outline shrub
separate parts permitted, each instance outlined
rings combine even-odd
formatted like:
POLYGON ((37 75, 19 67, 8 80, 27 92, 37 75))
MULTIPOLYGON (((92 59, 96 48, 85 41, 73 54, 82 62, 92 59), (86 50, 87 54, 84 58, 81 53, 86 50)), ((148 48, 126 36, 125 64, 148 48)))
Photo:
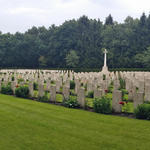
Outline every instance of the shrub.
POLYGON ((123 95, 128 94, 128 91, 125 89, 121 89, 123 95))
POLYGON ((122 101, 118 103, 122 105, 122 111, 125 113, 129 113, 130 107, 129 103, 127 102, 129 101, 124 100, 126 101, 122 101))
POLYGON ((72 79, 70 82, 70 89, 75 89, 75 83, 72 79))
POLYGON ((26 86, 21 86, 17 88, 16 87, 15 94, 17 97, 28 98, 29 96, 29 88, 26 86))
POLYGON ((19 78, 18 81, 18 83, 20 83, 24 81, 24 79, 23 78, 19 78))
POLYGON ((108 93, 112 93, 113 91, 113 85, 110 85, 108 88, 108 93))
POLYGON ((51 79, 51 84, 55 84, 56 83, 52 80, 51 79))
POLYGON ((38 85, 35 81, 33 84, 33 88, 34 90, 38 90, 38 85))
POLYGON ((64 106, 70 108, 78 108, 79 106, 79 105, 76 98, 74 98, 70 97, 69 100, 68 100, 64 102, 64 106))
POLYGON ((103 80, 106 80, 106 76, 107 75, 103 74, 103 80))
POLYGON ((81 83, 81 87, 84 87, 84 85, 85 84, 81 83))
POLYGON ((74 90, 70 90, 70 95, 76 96, 77 95, 74 90))
POLYGON ((87 95, 88 98, 93 98, 94 96, 94 91, 89 91, 87 95))
POLYGON ((111 106, 110 99, 109 99, 105 97, 101 97, 103 98, 95 98, 93 102, 93 107, 95 112, 99 113, 108 114, 112 112, 111 106))
POLYGON ((125 94, 128 94, 128 91, 125 89, 120 89, 122 93, 122 99, 125 100, 127 100, 125 98, 125 94))
POLYGON ((48 92, 46 90, 43 97, 39 97, 38 100, 41 101, 45 102, 49 101, 48 96, 48 92))
POLYGON ((11 80, 14 81, 15 79, 13 75, 11 80))
POLYGON ((6 85, 8 86, 2 86, 1 91, 2 94, 13 95, 13 90, 12 90, 10 85, 6 85))
POLYGON ((86 92, 87 90, 87 82, 84 86, 85 90, 86 92))
POLYGON ((11 82, 7 82, 9 83, 7 85, 11 87, 11 82))
POLYGON ((121 89, 125 89, 125 80, 120 77, 119 79, 120 83, 120 87, 121 89))
POLYGON ((134 111, 135 117, 139 119, 145 119, 150 120, 150 104, 140 104, 142 105, 138 105, 138 106, 134 111))

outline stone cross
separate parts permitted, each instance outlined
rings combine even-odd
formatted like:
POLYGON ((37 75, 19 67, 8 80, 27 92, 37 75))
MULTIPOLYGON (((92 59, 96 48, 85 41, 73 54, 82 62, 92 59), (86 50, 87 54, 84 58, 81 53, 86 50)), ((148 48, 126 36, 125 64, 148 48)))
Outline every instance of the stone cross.
POLYGON ((104 65, 102 69, 103 74, 107 74, 109 71, 108 70, 107 63, 107 59, 106 55, 108 52, 105 48, 103 54, 104 52, 104 65))
POLYGON ((107 66, 106 62, 107 62, 106 54, 109 52, 105 49, 104 52, 104 66, 106 67, 107 66))

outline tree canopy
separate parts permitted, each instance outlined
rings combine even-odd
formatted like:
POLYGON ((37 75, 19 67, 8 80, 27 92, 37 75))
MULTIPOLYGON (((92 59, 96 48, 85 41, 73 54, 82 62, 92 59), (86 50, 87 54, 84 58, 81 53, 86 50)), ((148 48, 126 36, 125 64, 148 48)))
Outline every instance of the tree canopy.
POLYGON ((66 56, 66 62, 67 66, 73 68, 77 67, 78 63, 79 63, 79 59, 78 55, 77 55, 75 50, 71 50, 66 56))
POLYGON ((101 68, 103 65, 103 54, 102 49, 105 48, 108 50, 108 63, 107 63, 110 68, 145 68, 150 67, 149 63, 150 61, 150 15, 146 16, 144 12, 139 19, 135 19, 130 16, 127 17, 123 23, 117 23, 110 14, 108 17, 106 17, 105 23, 101 22, 100 19, 90 19, 86 16, 83 16, 76 20, 73 19, 65 22, 59 26, 52 25, 48 28, 43 27, 36 27, 34 26, 30 29, 23 33, 16 32, 15 34, 5 33, 0 32, 0 68, 65 68, 69 67, 86 68, 101 68))

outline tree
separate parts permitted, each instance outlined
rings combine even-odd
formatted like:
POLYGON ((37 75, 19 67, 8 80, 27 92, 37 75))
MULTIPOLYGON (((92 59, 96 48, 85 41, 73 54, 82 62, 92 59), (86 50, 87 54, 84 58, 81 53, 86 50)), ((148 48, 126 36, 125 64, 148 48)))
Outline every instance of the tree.
POLYGON ((39 67, 42 68, 46 67, 47 60, 46 60, 44 56, 40 56, 38 60, 39 62, 39 67))
POLYGON ((143 65, 138 67, 140 68, 143 67, 150 68, 150 47, 148 47, 143 53, 139 53, 135 55, 135 61, 138 65, 142 65, 141 64, 143 65))
POLYGON ((140 25, 142 26, 146 25, 146 20, 147 18, 144 12, 140 18, 140 25))
POLYGON ((79 62, 79 57, 76 52, 75 50, 72 50, 67 54, 65 60, 66 58, 66 62, 67 66, 75 68, 75 66, 76 68, 79 62))
POLYGON ((144 12, 140 18, 133 19, 133 18, 129 16, 125 19, 124 23, 115 23, 112 16, 110 14, 106 19, 105 25, 98 19, 90 19, 86 16, 82 16, 76 20, 74 19, 66 21, 61 25, 57 26, 53 25, 47 29, 44 27, 33 27, 24 33, 17 33, 13 34, 0 32, 0 67, 3 68, 39 68, 37 67, 46 68, 67 68, 71 67, 86 68, 101 68, 103 65, 103 59, 102 46, 109 50, 108 57, 108 66, 114 68, 119 67, 117 68, 126 67, 124 68, 133 67, 148 67, 150 63, 148 63, 150 53, 149 52, 150 41, 150 15, 146 16, 144 12))
POLYGON ((110 13, 108 17, 106 17, 105 24, 106 25, 113 25, 114 24, 113 19, 111 15, 110 13))

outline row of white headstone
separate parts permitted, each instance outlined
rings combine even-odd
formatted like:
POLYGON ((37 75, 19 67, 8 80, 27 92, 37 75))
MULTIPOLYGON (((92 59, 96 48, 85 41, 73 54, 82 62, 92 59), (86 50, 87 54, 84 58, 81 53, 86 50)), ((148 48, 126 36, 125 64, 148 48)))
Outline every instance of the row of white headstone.
MULTIPOLYGON (((145 101, 150 101, 150 73, 148 72, 119 72, 113 73, 115 72, 109 72, 104 75, 102 72, 98 72, 82 73, 84 72, 79 73, 75 73, 72 71, 62 71, 46 70, 42 71, 32 70, 1 70, 0 80, 3 80, 3 84, 5 85, 12 80, 12 75, 14 78, 14 82, 12 82, 12 87, 14 92, 14 88, 18 83, 18 79, 22 79, 23 77, 24 81, 20 83, 23 85, 24 83, 29 82, 29 87, 31 96, 33 93, 32 86, 33 86, 32 82, 37 82, 39 85, 39 96, 43 95, 42 89, 44 89, 44 82, 46 81, 47 90, 51 92, 49 93, 54 93, 59 92, 60 88, 60 87, 64 85, 64 90, 64 91, 67 91, 67 89, 65 90, 65 86, 66 87, 70 88, 70 80, 74 79, 75 83, 75 92, 77 95, 79 103, 83 106, 84 106, 85 102, 85 89, 81 87, 81 83, 84 85, 88 84, 87 85, 87 91, 94 91, 94 97, 98 96, 100 97, 105 94, 105 90, 107 90, 111 82, 115 83, 114 84, 113 100, 112 104, 113 110, 119 113, 121 109, 121 105, 118 103, 123 100, 119 90, 118 92, 118 90, 120 86, 119 77, 120 77, 125 80, 126 85, 126 89, 129 93, 129 100, 133 100, 134 102, 134 106, 137 107, 137 105, 142 103, 145 101), (51 82, 52 81, 56 82, 54 86, 50 84, 51 82), (54 92, 50 91, 50 89, 51 89, 55 88, 54 92), (79 100, 80 98, 83 100, 79 100)), ((55 101, 56 100, 55 95, 53 99, 51 95, 51 101, 55 101)))

